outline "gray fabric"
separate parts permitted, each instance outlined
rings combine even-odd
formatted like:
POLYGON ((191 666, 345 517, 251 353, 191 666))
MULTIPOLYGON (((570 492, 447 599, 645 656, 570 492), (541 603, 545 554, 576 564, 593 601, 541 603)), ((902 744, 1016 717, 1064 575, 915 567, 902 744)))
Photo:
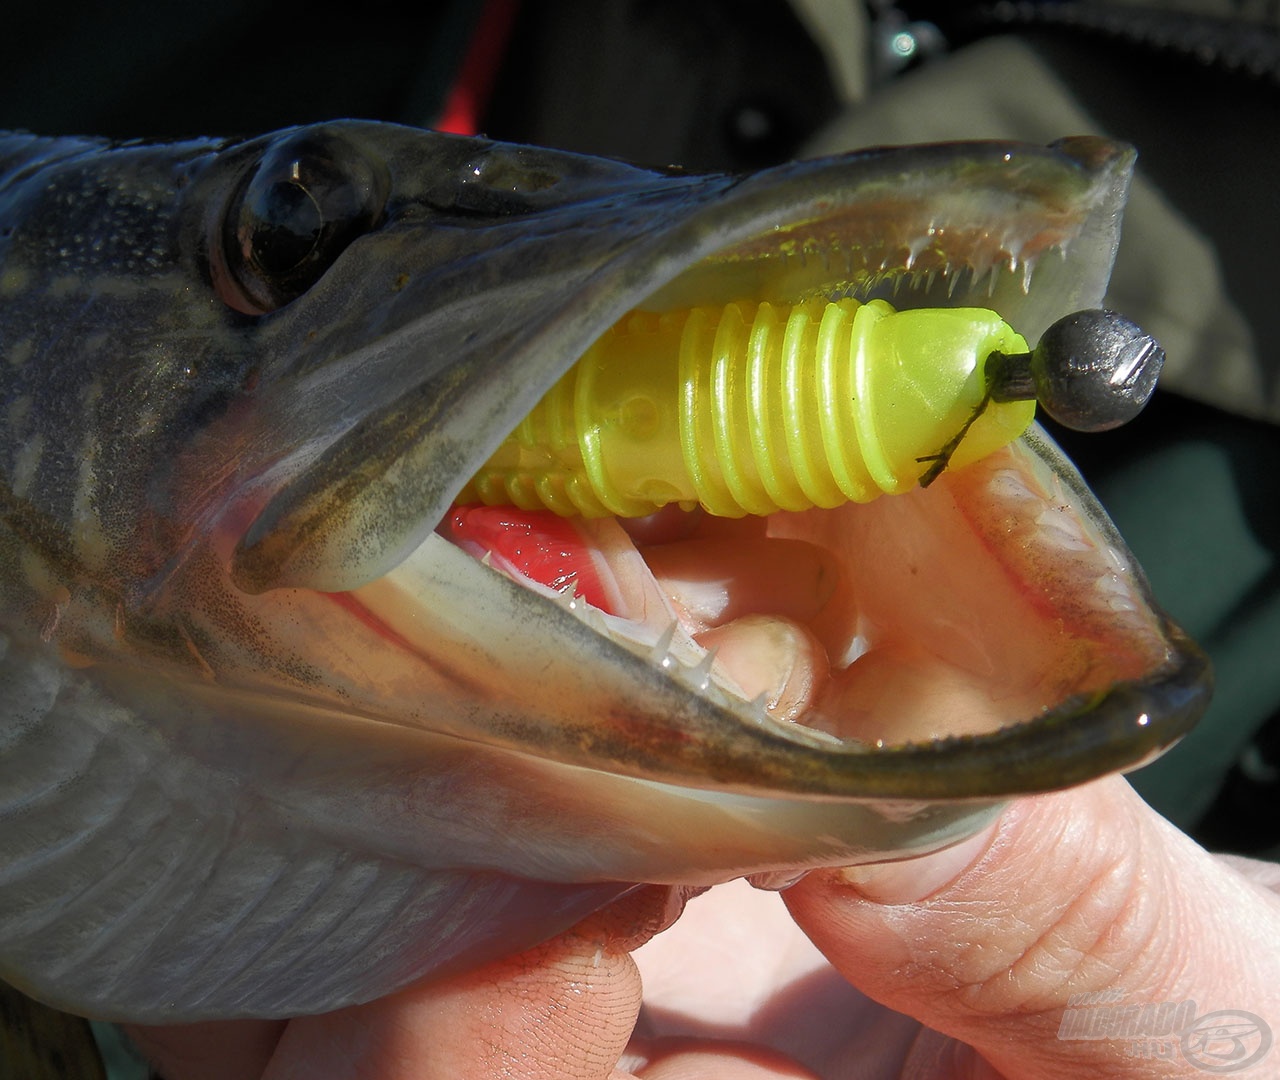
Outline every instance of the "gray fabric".
POLYGON ((1124 233, 1108 303, 1143 324, 1163 342, 1168 356, 1163 386, 1214 405, 1248 415, 1280 419, 1280 393, 1268 385, 1254 330, 1228 294, 1214 245, 1196 225, 1178 213, 1143 167, 1140 132, 1107 132, 1034 49, 1019 39, 1004 37, 981 42, 899 78, 858 108, 848 111, 810 142, 805 153, 822 154, 875 145, 977 138, 1013 139, 1043 144, 1068 134, 1112 134, 1138 144, 1139 168, 1125 219, 1124 233))

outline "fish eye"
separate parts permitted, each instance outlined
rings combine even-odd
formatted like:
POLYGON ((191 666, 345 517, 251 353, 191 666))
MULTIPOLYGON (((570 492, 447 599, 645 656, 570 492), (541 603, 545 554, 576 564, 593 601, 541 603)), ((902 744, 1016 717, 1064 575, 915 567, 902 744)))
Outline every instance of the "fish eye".
POLYGON ((215 265, 214 278, 223 301, 246 314, 264 314, 288 304, 312 287, 355 239, 375 226, 382 217, 388 186, 386 173, 342 140, 304 132, 270 146, 255 167, 244 176, 223 217, 217 252, 221 257, 221 266, 215 265))

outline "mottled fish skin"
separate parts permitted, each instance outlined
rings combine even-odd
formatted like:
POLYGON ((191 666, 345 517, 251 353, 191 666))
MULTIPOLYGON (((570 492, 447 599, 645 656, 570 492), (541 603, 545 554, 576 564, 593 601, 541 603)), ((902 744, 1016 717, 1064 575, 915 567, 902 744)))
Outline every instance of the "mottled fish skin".
MULTIPOLYGON (((909 257, 926 274, 936 232, 991 275, 992 303, 1018 302, 1021 326, 1033 336, 1061 312, 1098 304, 1106 284, 1132 153, 1096 139, 1046 149, 994 144, 875 152, 741 177, 695 176, 372 123, 340 122, 252 139, 123 144, 14 135, 0 139, 0 977, 44 1000, 87 1015, 147 1021, 315 1013, 385 994, 416 979, 463 969, 558 932, 641 881, 707 884, 741 874, 847 863, 933 849, 981 828, 1006 794, 1061 786, 1132 765, 1174 741, 1202 709, 1209 683, 1204 658, 1158 610, 1119 538, 1069 466, 1036 435, 1001 461, 1016 483, 1046 484, 1115 574, 1105 613, 1078 599, 1071 616, 1103 656, 1114 640, 1130 667, 1107 668, 1027 721, 988 735, 874 750, 768 720, 663 653, 620 643, 561 604, 489 571, 431 532, 474 469, 573 359, 626 310, 674 288, 720 303, 785 271, 794 290, 826 288, 819 249, 840 233, 841 279, 909 257), (253 239, 235 215, 264 175, 299 160, 320 171, 311 188, 326 214, 368 214, 310 280, 240 281, 236 261, 253 239), (412 564, 421 628, 392 632, 386 622, 390 572, 412 564), (1036 289, 1022 297, 1023 267, 1040 258, 1036 289)), ((1007 514, 975 515, 994 544, 1007 514)), ((935 484, 957 500, 978 481, 935 484)), ((1055 589, 1075 597, 1070 567, 1055 589)))

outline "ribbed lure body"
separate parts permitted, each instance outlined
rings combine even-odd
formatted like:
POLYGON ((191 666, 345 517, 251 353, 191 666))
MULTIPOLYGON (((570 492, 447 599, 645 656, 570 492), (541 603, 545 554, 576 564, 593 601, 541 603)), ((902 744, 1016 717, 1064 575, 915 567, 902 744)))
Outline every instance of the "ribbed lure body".
POLYGON ((1022 434, 1034 416, 1035 401, 985 403, 984 364, 990 352, 1025 353, 1026 342, 992 311, 977 308, 895 311, 887 302, 846 300, 788 305, 734 303, 667 313, 633 312, 598 340, 505 441, 459 496, 459 501, 548 508, 564 515, 640 517, 672 503, 729 518, 866 501, 912 488, 936 457, 982 409, 949 461, 958 466, 985 456, 1022 434))

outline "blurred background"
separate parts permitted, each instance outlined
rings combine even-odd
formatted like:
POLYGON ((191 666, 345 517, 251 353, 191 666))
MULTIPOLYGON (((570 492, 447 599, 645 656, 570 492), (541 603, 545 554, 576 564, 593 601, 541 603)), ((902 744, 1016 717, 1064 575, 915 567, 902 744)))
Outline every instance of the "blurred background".
POLYGON ((1280 250, 1280 7, 1276 0, 970 3, 821 0, 452 0, 395 8, 266 0, 135 0, 110 6, 65 0, 59 4, 7 5, 0 82, 0 127, 120 138, 247 134, 338 116, 390 120, 692 169, 736 170, 871 145, 973 138, 1008 138, 1044 143, 1069 134, 1104 133, 1133 143, 1139 166, 1109 303, 1160 337, 1169 355, 1163 388, 1139 420, 1113 434, 1086 436, 1055 432, 1106 505, 1151 578, 1155 594, 1213 657, 1219 684, 1209 716, 1179 747, 1132 780, 1163 814, 1213 849, 1280 858, 1280 430, 1280 295, 1274 263, 1280 250))

